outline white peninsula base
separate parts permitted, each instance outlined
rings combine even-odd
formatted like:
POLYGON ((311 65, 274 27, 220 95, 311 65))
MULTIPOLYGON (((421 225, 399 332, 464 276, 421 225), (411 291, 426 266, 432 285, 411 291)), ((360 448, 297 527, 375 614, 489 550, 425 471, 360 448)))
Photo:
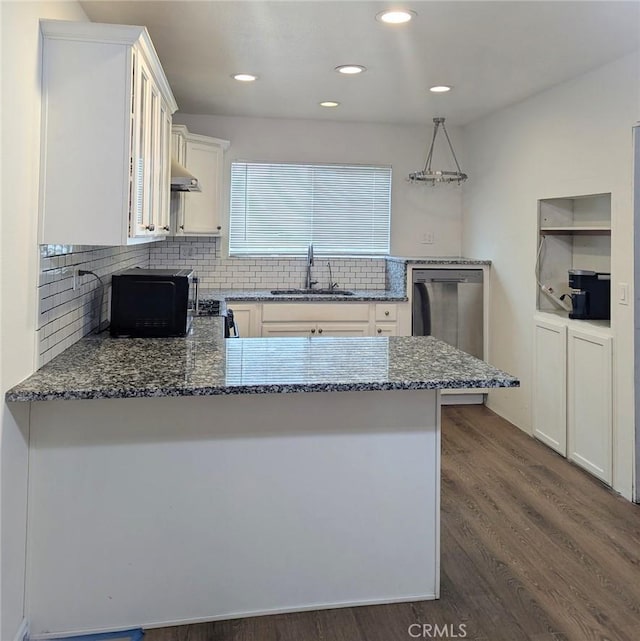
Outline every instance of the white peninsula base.
POLYGON ((438 390, 399 391, 367 391, 38 402, 31 403, 27 608, 32 638, 142 626, 150 627, 290 611, 439 598, 440 407, 438 390))

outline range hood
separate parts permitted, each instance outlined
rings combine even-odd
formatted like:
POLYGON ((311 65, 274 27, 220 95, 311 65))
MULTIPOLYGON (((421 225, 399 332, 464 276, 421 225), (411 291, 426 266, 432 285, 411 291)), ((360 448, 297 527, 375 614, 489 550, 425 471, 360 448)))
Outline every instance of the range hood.
POLYGON ((191 174, 188 170, 174 159, 172 157, 171 164, 171 191, 186 192, 200 192, 201 190, 198 179, 191 174))

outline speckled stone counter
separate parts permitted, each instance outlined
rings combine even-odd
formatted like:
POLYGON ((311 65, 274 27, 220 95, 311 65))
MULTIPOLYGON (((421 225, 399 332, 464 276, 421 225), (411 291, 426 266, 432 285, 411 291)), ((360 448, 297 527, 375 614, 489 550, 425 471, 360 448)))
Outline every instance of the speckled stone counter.
POLYGON ((82 339, 6 395, 8 401, 50 401, 10 408, 29 437, 29 509, 27 533, 29 622, 33 635, 67 637, 82 630, 141 628, 282 612, 431 599, 439 597, 440 388, 516 387, 518 380, 431 337, 378 337, 222 338, 221 318, 200 317, 189 337, 165 339, 113 339, 107 336, 82 339))
POLYGON ((390 256, 386 258, 386 275, 387 287, 392 291, 406 293, 408 288, 408 284, 407 280, 409 267, 420 266, 427 266, 435 268, 439 266, 444 268, 457 267, 477 267, 490 266, 492 261, 473 259, 458 256, 446 257, 404 257, 390 256))
POLYGON ((92 336, 79 341, 23 382, 7 392, 6 401, 27 401, 176 396, 193 396, 298 392, 412 389, 441 389, 511 387, 518 386, 517 379, 432 337, 282 338, 224 339, 221 318, 196 318, 192 333, 184 338, 139 339, 92 336))
POLYGON ((206 306, 207 300, 218 300, 222 302, 227 302, 231 305, 234 301, 239 302, 333 302, 392 301, 408 301, 405 290, 350 290, 354 295, 326 294, 272 294, 270 290, 205 289, 200 291, 200 301, 206 306))
POLYGON ((396 262, 408 264, 429 265, 470 265, 491 265, 491 260, 475 259, 457 256, 433 257, 406 257, 390 256, 385 259, 391 262, 396 262))

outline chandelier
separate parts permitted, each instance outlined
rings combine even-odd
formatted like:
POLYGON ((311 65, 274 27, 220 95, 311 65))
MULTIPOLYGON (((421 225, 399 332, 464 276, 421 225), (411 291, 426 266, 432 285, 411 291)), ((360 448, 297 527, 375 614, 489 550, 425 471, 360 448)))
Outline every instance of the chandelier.
POLYGON ((433 186, 437 183, 450 183, 457 182, 459 185, 469 177, 461 171, 460 167, 444 124, 446 118, 436 117, 433 119, 434 125, 433 134, 430 147, 425 164, 424 169, 420 171, 410 173, 408 179, 411 182, 425 182, 429 183, 433 186), (432 162, 435 140, 441 125, 457 169, 456 171, 432 170, 432 162))

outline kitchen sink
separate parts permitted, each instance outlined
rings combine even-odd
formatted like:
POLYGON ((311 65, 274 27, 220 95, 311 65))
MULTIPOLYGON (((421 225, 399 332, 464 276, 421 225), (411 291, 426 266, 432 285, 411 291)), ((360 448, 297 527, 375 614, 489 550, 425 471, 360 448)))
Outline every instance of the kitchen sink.
POLYGON ((276 295, 330 295, 351 296, 355 294, 351 291, 336 288, 330 289, 307 289, 302 288, 298 289, 279 289, 271 290, 271 294, 276 295))

